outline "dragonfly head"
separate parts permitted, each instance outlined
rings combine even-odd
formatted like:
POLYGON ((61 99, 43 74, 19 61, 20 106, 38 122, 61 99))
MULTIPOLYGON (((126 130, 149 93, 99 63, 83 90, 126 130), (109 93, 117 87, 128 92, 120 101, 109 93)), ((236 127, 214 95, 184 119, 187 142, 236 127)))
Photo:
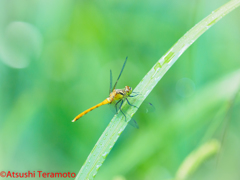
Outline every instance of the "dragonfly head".
POLYGON ((128 96, 132 93, 132 88, 128 86, 125 86, 125 92, 126 92, 128 96))

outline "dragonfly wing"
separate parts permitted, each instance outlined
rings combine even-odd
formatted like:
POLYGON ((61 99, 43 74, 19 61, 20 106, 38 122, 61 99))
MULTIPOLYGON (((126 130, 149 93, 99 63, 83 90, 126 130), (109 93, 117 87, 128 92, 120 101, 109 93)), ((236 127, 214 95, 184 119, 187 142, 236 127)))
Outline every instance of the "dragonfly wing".
POLYGON ((139 127, 136 121, 132 118, 129 122, 129 126, 130 125, 138 129, 139 129, 139 127))
POLYGON ((151 113, 155 112, 155 108, 152 103, 148 102, 145 102, 143 103, 145 107, 144 106, 145 109, 146 114, 147 113, 151 113))
POLYGON ((120 73, 118 77, 114 86, 112 90, 114 90, 116 87, 117 83, 120 78, 124 68, 127 61, 127 57, 128 58, 127 56, 123 65, 120 73))
POLYGON ((110 84, 109 95, 112 91, 112 71, 110 69, 110 84))

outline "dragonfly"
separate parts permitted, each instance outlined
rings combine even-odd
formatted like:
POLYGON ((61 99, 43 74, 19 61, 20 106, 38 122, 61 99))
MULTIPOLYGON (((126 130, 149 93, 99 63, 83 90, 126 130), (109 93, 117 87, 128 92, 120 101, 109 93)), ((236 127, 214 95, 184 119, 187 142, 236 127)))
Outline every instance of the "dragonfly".
POLYGON ((128 99, 130 97, 134 97, 138 95, 138 93, 134 92, 133 91, 131 87, 127 86, 124 87, 126 88, 120 89, 115 89, 119 79, 120 79, 122 73, 127 61, 128 57, 126 57, 126 58, 123 65, 119 75, 112 89, 112 72, 110 69, 110 82, 109 97, 108 97, 100 103, 84 111, 75 117, 72 121, 73 122, 77 121, 80 118, 89 112, 103 105, 110 104, 115 104, 116 112, 117 113, 118 113, 118 109, 120 109, 121 112, 124 116, 126 122, 126 116, 123 112, 121 108, 124 101, 128 101, 126 102, 131 106, 138 108, 137 106, 131 104, 128 99), (119 104, 119 108, 118 107, 119 104))

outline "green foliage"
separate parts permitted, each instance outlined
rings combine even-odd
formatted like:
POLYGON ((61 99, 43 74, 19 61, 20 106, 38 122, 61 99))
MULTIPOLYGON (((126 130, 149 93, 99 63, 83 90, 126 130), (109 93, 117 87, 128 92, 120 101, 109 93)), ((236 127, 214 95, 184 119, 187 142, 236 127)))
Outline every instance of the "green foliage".
MULTIPOLYGON (((107 106, 99 108, 83 117, 75 123, 70 122, 79 113, 103 100, 108 96, 109 84, 109 69, 113 71, 113 81, 116 79, 125 57, 129 58, 117 88, 123 88, 126 84, 134 88, 152 66, 150 77, 159 76, 175 59, 186 46, 180 46, 175 50, 165 54, 165 59, 156 63, 157 59, 163 54, 186 32, 204 17, 228 1, 223 0, 215 1, 142 1, 76 1, 54 0, 15 1, 3 0, 0 3, 0 162, 0 169, 21 172, 33 171, 54 172, 78 172, 92 149, 113 116, 107 106)), ((171 67, 158 84, 158 79, 149 81, 152 87, 142 86, 143 95, 130 102, 138 105, 150 93, 145 101, 152 103, 157 111, 146 114, 143 103, 133 118, 139 123, 140 130, 127 126, 119 137, 95 178, 100 180, 125 179, 173 179, 184 161, 191 153, 212 139, 218 140, 221 144, 220 153, 216 156, 204 159, 189 177, 194 180, 207 179, 239 179, 239 121, 240 96, 237 92, 239 88, 239 50, 240 44, 239 21, 240 11, 236 10, 226 16, 205 33, 182 54, 180 59, 171 67)), ((130 115, 136 111, 126 105, 123 110, 130 115)), ((127 124, 123 119, 110 124, 123 126, 127 124)), ((218 18, 207 23, 206 27, 211 26, 218 18)), ((107 154, 101 153, 100 160, 104 160, 107 154)), ((122 132, 117 130, 115 137, 122 132)), ((212 15, 217 15, 216 10, 212 15)), ((239 1, 229 1, 234 3, 239 1)))
MULTIPOLYGON (((138 92, 142 95, 135 97, 132 101, 135 106, 140 106, 145 99, 163 76, 168 70, 182 54, 195 40, 211 26, 227 14, 240 5, 240 1, 231 1, 213 12, 211 14, 196 25, 189 31, 167 52, 156 64, 147 74, 134 90, 136 92, 138 92)), ((126 122, 125 120, 125 116, 120 113, 116 114, 106 129, 103 133, 88 157, 85 163, 81 169, 76 179, 91 179, 95 177, 99 168, 100 168, 106 157, 109 153, 119 137, 127 125, 131 118, 137 110, 136 108, 131 106, 126 108, 127 103, 125 102, 123 108, 128 115, 126 122)), ((199 150, 201 154, 193 155, 195 157, 200 157, 200 160, 194 160, 199 163, 205 159, 206 154, 212 154, 214 150, 219 149, 216 145, 212 143, 203 147, 204 151, 203 153, 199 150)), ((177 179, 184 179, 181 175, 177 175, 177 179)), ((196 165, 192 164, 193 169, 196 165)), ((186 176, 185 174, 182 176, 186 176)), ((181 168, 184 169, 185 167, 181 168)))
POLYGON ((219 142, 216 140, 212 140, 204 144, 195 151, 188 155, 188 156, 184 161, 178 170, 175 180, 183 180, 187 179, 190 175, 194 173, 200 165, 210 157, 214 155, 219 151, 220 147, 220 142, 219 142))

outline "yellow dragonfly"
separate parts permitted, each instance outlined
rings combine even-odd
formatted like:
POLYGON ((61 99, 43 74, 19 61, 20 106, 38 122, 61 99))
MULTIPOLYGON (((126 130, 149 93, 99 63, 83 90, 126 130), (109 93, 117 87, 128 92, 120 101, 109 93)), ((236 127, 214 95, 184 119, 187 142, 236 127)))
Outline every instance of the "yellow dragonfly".
POLYGON ((112 89, 112 72, 110 69, 110 82, 109 97, 100 103, 86 110, 75 117, 72 121, 73 122, 77 121, 80 118, 89 112, 101 106, 106 104, 110 104, 115 103, 116 112, 118 112, 118 109, 120 109, 120 110, 125 117, 125 121, 126 120, 126 116, 123 112, 121 108, 124 101, 126 100, 129 105, 134 107, 138 108, 137 106, 130 104, 129 100, 127 99, 130 97, 134 97, 138 95, 137 92, 135 95, 131 95, 132 93, 136 93, 134 92, 133 92, 131 87, 127 86, 126 85, 124 89, 115 89, 116 86, 120 78, 128 58, 127 56, 123 65, 120 73, 112 89), (118 104, 120 104, 119 108, 118 108, 118 104))

